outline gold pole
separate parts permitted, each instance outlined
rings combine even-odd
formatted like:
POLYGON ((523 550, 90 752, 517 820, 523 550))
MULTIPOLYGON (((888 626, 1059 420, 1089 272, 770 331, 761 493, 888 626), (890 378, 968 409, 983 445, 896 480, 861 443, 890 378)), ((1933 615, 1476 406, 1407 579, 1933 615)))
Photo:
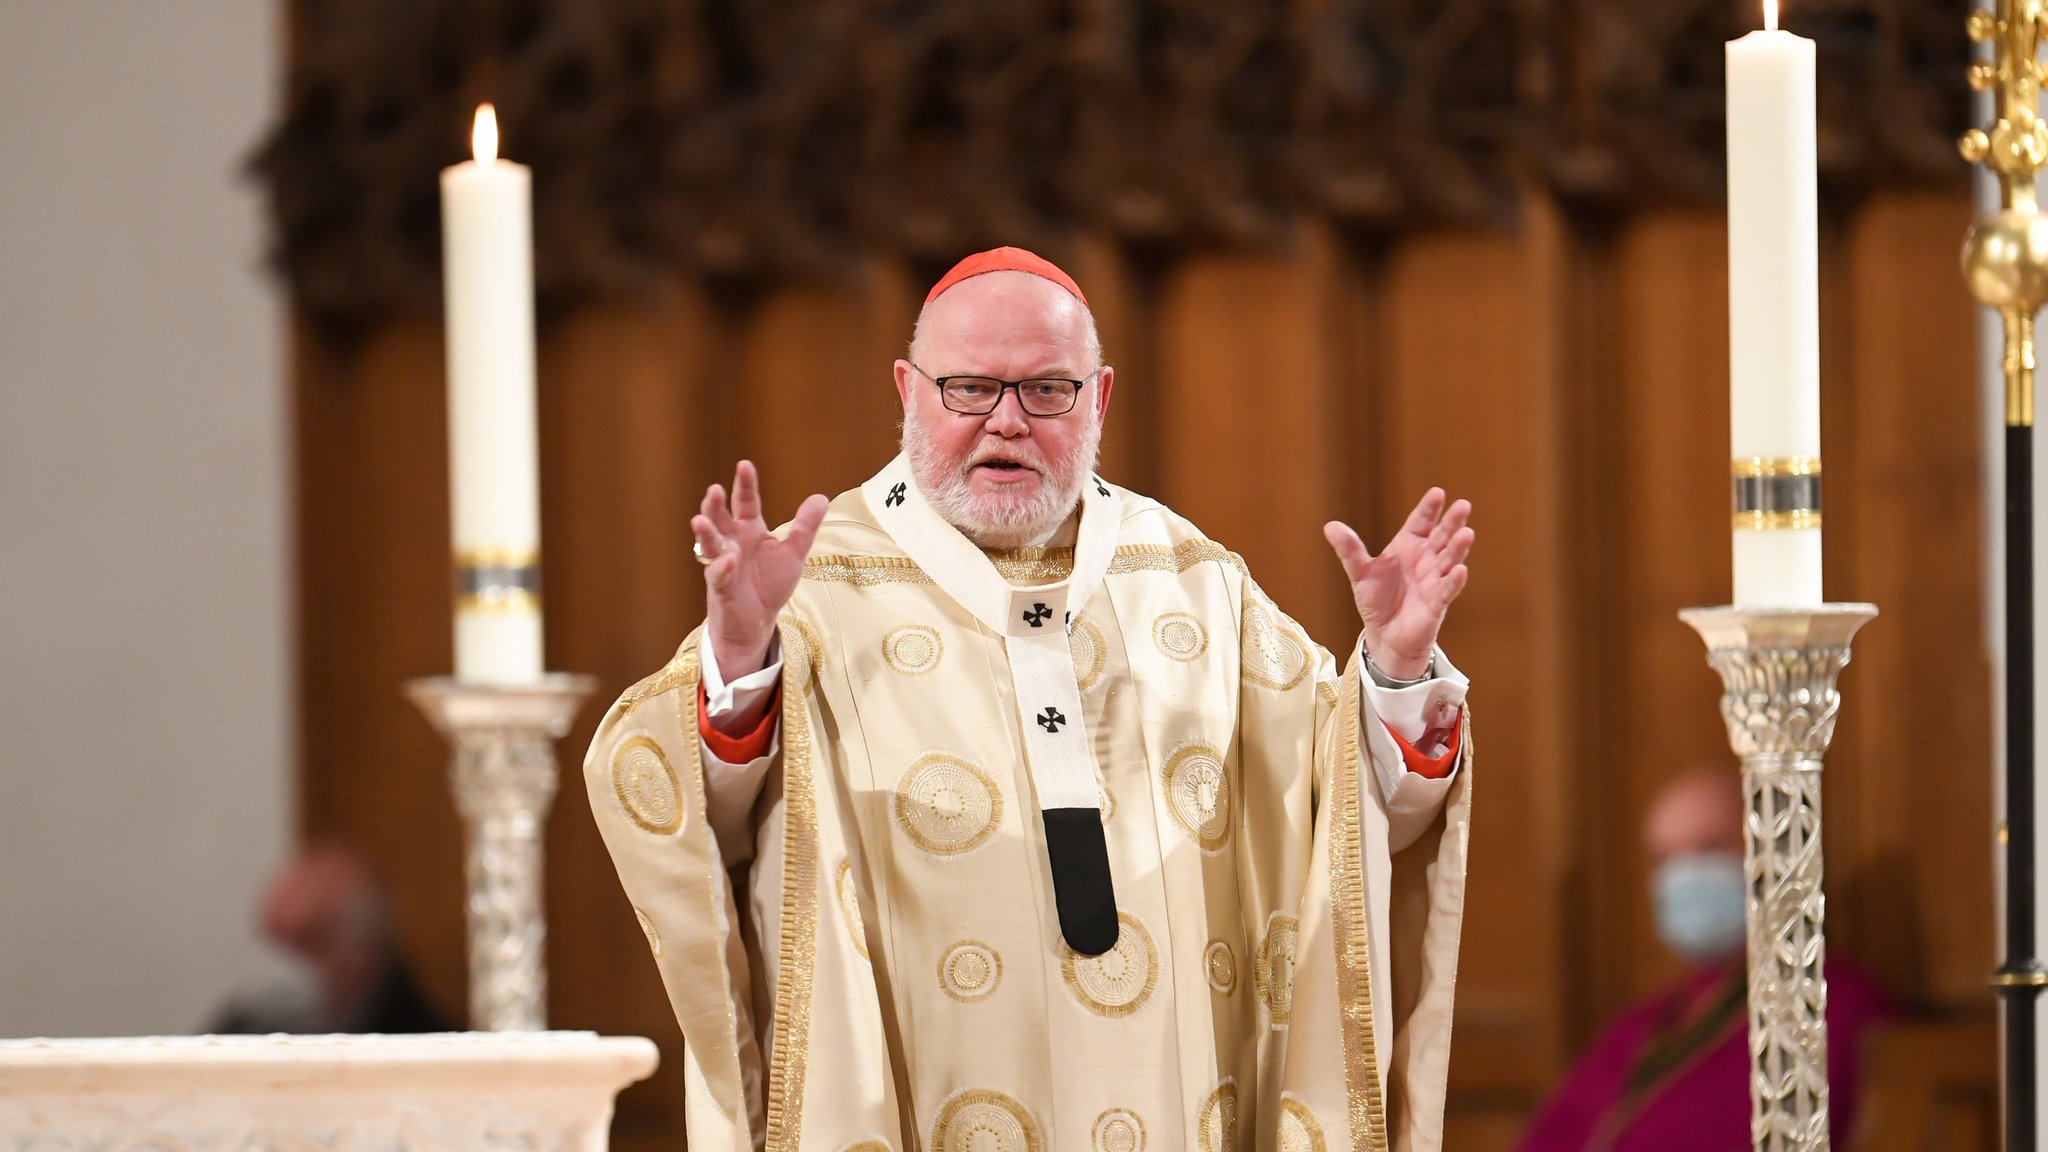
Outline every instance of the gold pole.
POLYGON ((1994 59, 1973 64, 1968 73, 1969 86, 1980 91, 1997 90, 1997 120, 1989 131, 1974 128, 1963 134, 1958 147, 1968 163, 1985 162, 2001 182, 2000 210, 1975 222, 1966 237, 1962 258, 1964 274, 1974 297, 2003 316, 2005 333, 2006 423, 2014 428, 2032 426, 2035 367, 2034 316, 2048 300, 2048 222, 2037 204, 2036 177, 2048 158, 2048 129, 2038 112, 2039 87, 2045 73, 2038 56, 2044 32, 2048 32, 2048 0, 1999 0, 1996 12, 1972 12, 1965 27, 1972 41, 1994 45, 1994 59))

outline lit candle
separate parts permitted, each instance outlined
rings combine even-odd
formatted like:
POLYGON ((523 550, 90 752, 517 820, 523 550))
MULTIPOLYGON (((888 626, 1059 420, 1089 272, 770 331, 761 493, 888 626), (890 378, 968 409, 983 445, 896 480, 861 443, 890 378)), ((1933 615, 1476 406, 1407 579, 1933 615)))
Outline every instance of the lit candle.
POLYGON ((537 681, 542 670, 529 169, 497 157, 497 125, 491 104, 477 110, 473 139, 474 160, 449 167, 441 174, 453 544, 456 571, 455 672, 460 681, 513 684, 537 681))
POLYGON ((1731 436, 1735 494, 1733 603, 1744 606, 1813 606, 1823 602, 1820 501, 1818 246, 1815 128, 1815 57, 1813 41, 1777 29, 1776 0, 1765 0, 1765 28, 1726 44, 1731 403, 1731 436))

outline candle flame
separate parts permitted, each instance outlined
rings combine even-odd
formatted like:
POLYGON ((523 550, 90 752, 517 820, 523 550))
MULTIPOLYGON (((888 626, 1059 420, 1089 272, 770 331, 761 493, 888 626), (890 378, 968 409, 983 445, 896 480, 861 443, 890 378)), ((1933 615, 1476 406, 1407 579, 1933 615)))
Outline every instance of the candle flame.
POLYGON ((473 155, 478 162, 488 162, 497 159, 498 143, 498 127, 493 104, 484 103, 478 106, 475 116, 472 138, 473 155))
POLYGON ((1763 0, 1763 6, 1765 25, 1765 30, 1774 32, 1778 30, 1779 17, 1778 0, 1763 0))

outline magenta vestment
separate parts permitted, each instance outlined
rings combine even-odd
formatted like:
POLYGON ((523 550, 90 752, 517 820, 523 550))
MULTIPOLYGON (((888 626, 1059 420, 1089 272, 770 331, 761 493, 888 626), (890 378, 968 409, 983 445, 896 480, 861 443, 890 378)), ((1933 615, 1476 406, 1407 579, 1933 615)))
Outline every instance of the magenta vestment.
MULTIPOLYGON (((1564 1081, 1540 1109, 1517 1146, 1518 1152, 1746 1152, 1751 1148, 1746 1011, 1742 997, 1742 958, 1697 970, 1663 992, 1621 1014, 1596 1036, 1564 1081), (1679 1019, 1689 1004, 1697 1007, 1691 1020, 1679 1019)), ((1845 1148, 1854 1123, 1863 1040, 1867 1029, 1891 1015, 1886 997, 1874 984, 1849 965, 1831 961, 1826 966, 1832 1145, 1845 1148)))

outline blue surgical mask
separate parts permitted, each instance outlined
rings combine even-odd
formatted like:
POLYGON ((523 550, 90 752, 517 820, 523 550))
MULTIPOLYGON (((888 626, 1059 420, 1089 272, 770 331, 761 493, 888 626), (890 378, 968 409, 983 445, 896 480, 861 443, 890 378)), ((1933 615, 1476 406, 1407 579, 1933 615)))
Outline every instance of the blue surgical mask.
POLYGON ((1740 951, 1746 942, 1746 881, 1742 857, 1726 852, 1701 852, 1671 858, 1658 867, 1652 879, 1657 930, 1664 943, 1680 957, 1694 964, 1717 960, 1740 951))

